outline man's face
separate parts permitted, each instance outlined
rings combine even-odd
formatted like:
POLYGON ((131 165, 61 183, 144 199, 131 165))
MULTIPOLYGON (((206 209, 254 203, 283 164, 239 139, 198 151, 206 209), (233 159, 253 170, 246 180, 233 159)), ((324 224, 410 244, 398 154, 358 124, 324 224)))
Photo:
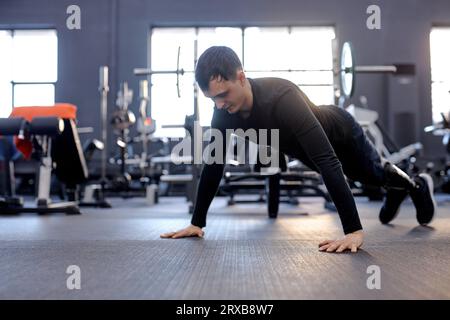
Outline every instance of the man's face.
POLYGON ((210 98, 214 101, 215 105, 218 109, 224 109, 230 113, 235 113, 241 111, 243 107, 246 98, 245 93, 244 87, 245 81, 245 74, 241 71, 237 71, 237 76, 236 80, 226 80, 221 77, 215 78, 217 79, 210 80, 208 90, 203 92, 206 98, 210 98))

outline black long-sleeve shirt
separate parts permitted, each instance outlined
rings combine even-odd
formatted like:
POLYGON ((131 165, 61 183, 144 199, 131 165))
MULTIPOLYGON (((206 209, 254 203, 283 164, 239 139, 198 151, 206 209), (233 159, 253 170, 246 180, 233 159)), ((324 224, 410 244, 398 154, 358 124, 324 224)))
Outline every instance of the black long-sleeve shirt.
MULTIPOLYGON (((334 106, 315 106, 297 86, 288 80, 273 78, 261 78, 257 79, 249 79, 253 95, 253 105, 249 116, 245 119, 238 113, 230 114, 224 109, 220 110, 215 108, 211 124, 212 128, 219 129, 225 135, 227 129, 256 129, 279 129, 279 151, 296 158, 312 169, 320 173, 339 214, 345 234, 362 229, 354 199, 343 173, 341 164, 336 155, 332 145, 343 143, 350 129, 340 109, 334 106)), ((204 165, 199 182, 194 212, 191 223, 199 227, 205 227, 207 211, 218 189, 224 170, 224 161, 221 165, 217 163, 204 165)))

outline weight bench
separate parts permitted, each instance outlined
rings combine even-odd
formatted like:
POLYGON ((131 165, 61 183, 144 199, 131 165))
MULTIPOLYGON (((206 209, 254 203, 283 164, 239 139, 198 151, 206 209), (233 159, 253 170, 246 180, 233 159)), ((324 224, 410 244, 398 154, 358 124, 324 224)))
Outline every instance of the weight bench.
POLYGON ((28 160, 32 155, 39 160, 39 168, 37 172, 37 197, 35 206, 25 206, 22 198, 15 196, 14 183, 10 179, 14 177, 13 166, 9 152, 4 153, 4 164, 5 176, 9 183, 9 188, 3 197, 0 197, 0 214, 15 214, 23 212, 36 212, 40 214, 48 213, 61 212, 68 214, 81 214, 77 202, 77 186, 88 178, 88 172, 75 123, 75 115, 76 107, 71 105, 55 105, 55 107, 15 107, 9 119, 0 119, 0 135, 7 136, 14 136, 17 149, 21 151, 28 160), (51 175, 53 171, 61 182, 66 186, 69 202, 51 202, 50 195, 51 175), (47 116, 53 113, 57 116, 47 116), (65 116, 64 120, 59 116, 65 116))
MULTIPOLYGON (((291 166, 284 155, 280 155, 279 162, 279 168, 263 167, 257 162, 251 172, 234 172, 226 171, 224 175, 224 182, 221 186, 221 191, 230 196, 229 205, 235 204, 234 196, 237 191, 242 190, 260 190, 266 194, 266 199, 268 214, 269 218, 276 218, 279 210, 279 205, 281 201, 282 191, 286 191, 288 196, 288 202, 297 205, 298 201, 293 200, 294 196, 299 197, 318 196, 325 199, 324 207, 329 210, 336 211, 336 208, 329 194, 320 188, 321 180, 319 173, 306 171, 302 172, 292 170, 291 166)), ((260 196, 258 202, 262 202, 264 198, 260 196)))
POLYGON ((265 191, 268 214, 269 218, 276 218, 278 214, 279 206, 281 200, 281 191, 287 191, 289 197, 288 202, 295 204, 291 198, 294 196, 302 197, 313 196, 319 196, 325 199, 324 207, 330 211, 337 211, 329 195, 319 187, 320 181, 320 177, 307 173, 285 172, 279 171, 275 173, 236 173, 226 172, 224 178, 225 183, 221 186, 221 190, 226 193, 231 197, 229 203, 230 205, 235 203, 234 196, 235 192, 239 190, 260 190, 265 191))

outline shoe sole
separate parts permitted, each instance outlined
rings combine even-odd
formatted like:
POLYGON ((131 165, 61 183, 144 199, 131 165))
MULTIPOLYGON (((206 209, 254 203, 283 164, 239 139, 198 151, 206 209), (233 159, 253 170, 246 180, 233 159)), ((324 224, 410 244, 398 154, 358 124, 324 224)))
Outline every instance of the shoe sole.
POLYGON ((436 204, 434 196, 434 184, 432 178, 429 174, 423 173, 418 175, 426 181, 428 188, 429 194, 432 200, 433 206, 433 213, 432 217, 429 222, 421 224, 422 225, 426 225, 432 222, 433 219, 436 212, 436 204))

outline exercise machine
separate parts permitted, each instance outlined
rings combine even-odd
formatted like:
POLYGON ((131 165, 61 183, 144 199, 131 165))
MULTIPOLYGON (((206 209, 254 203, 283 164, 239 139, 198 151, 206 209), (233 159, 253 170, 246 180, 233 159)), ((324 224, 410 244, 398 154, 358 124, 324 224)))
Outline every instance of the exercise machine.
POLYGON ((442 112, 440 113, 442 121, 438 123, 425 127, 424 130, 425 132, 430 133, 437 136, 442 136, 442 144, 445 148, 446 153, 446 157, 440 161, 442 164, 440 168, 437 168, 429 166, 429 173, 433 173, 435 181, 435 189, 446 193, 450 193, 450 112, 446 114, 442 112))
POLYGON ((380 123, 378 112, 369 109, 366 97, 362 96, 360 100, 362 108, 353 104, 349 105, 346 109, 363 128, 368 136, 371 140, 379 154, 388 161, 402 168, 406 169, 408 165, 406 164, 412 157, 416 157, 423 148, 423 145, 419 142, 414 143, 400 148, 392 139, 380 123))
POLYGON ((109 90, 109 70, 108 66, 101 66, 99 69, 99 85, 100 101, 101 123, 101 140, 95 140, 96 142, 86 146, 85 150, 90 152, 90 159, 96 150, 101 150, 101 172, 99 181, 92 183, 86 183, 82 192, 82 198, 79 204, 81 206, 107 208, 111 208, 111 204, 106 199, 105 195, 107 180, 106 174, 107 166, 107 126, 108 122, 107 109, 108 102, 107 98, 109 90))
POLYGON ((28 113, 25 106, 20 109, 14 108, 12 118, 0 119, 0 134, 4 136, 16 136, 16 144, 18 149, 29 156, 39 159, 39 167, 37 171, 37 197, 35 206, 26 206, 22 197, 16 196, 14 186, 14 166, 11 156, 10 148, 4 148, 3 163, 5 174, 7 190, 0 199, 0 213, 5 214, 14 214, 22 212, 36 212, 42 214, 46 213, 63 212, 67 214, 81 214, 77 202, 77 187, 87 179, 87 168, 76 129, 76 126, 73 119, 64 119, 57 117, 45 117, 35 116, 29 121, 20 115, 28 113), (67 193, 69 197, 69 202, 53 202, 50 196, 51 174, 54 173, 61 182, 65 184, 67 193))
MULTIPOLYGON (((184 159, 178 159, 188 167, 189 172, 185 174, 175 174, 177 175, 167 174, 161 175, 160 180, 162 182, 170 184, 175 183, 183 183, 186 187, 187 200, 189 204, 189 213, 193 213, 194 204, 196 197, 196 193, 201 171, 201 165, 195 163, 194 159, 186 156, 184 159)), ((192 155, 196 154, 198 149, 202 147, 201 142, 194 139, 199 135, 193 133, 199 121, 199 115, 197 98, 198 94, 198 90, 197 86, 194 86, 194 113, 185 117, 185 124, 180 124, 164 125, 163 128, 185 128, 187 133, 186 139, 189 139, 191 145, 192 155)), ((177 56, 176 69, 172 70, 154 70, 147 68, 135 68, 133 73, 137 76, 147 76, 151 86, 151 76, 155 74, 171 74, 176 75, 176 85, 178 98, 180 95, 179 77, 184 75, 186 71, 182 68, 180 68, 180 53, 181 49, 179 46, 177 56)), ((152 164, 166 164, 174 162, 171 154, 171 156, 155 157, 149 162, 152 164)), ((197 52, 194 53, 194 65, 197 60, 197 52)), ((148 106, 151 114, 151 107, 150 100, 148 100, 148 106)))

